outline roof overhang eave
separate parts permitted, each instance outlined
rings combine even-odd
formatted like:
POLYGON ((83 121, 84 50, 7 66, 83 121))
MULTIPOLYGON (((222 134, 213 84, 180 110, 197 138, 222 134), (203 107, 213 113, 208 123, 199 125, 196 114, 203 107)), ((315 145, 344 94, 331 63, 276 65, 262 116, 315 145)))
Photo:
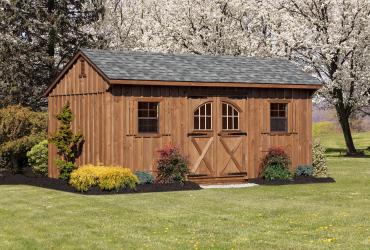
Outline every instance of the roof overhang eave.
POLYGON ((124 79, 110 79, 108 84, 115 85, 138 85, 161 86, 182 86, 205 87, 226 87, 249 88, 268 88, 303 89, 308 89, 317 90, 321 88, 323 84, 307 84, 303 83, 299 84, 274 83, 256 83, 234 82, 204 82, 182 81, 173 81, 151 80, 124 79))

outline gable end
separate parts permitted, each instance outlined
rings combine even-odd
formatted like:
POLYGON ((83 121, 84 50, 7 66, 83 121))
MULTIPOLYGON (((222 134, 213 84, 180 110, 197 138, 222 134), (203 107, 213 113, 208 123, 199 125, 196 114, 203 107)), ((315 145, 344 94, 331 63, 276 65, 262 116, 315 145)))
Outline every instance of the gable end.
POLYGON ((70 61, 64 68, 61 72, 44 93, 44 96, 56 96, 65 95, 84 94, 88 94, 104 92, 108 89, 109 85, 109 81, 108 77, 95 66, 82 52, 78 52, 70 61))

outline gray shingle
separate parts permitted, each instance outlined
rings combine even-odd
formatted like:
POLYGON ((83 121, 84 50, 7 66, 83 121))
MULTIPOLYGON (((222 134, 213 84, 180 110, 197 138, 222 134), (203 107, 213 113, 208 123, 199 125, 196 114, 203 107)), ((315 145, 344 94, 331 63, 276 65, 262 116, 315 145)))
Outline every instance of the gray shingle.
POLYGON ((321 84, 318 80, 312 76, 304 72, 297 66, 288 60, 245 57, 192 55, 185 55, 163 54, 140 52, 130 52, 82 49, 81 51, 110 79, 145 80, 176 81, 207 82, 227 82, 250 83, 283 84, 321 84))

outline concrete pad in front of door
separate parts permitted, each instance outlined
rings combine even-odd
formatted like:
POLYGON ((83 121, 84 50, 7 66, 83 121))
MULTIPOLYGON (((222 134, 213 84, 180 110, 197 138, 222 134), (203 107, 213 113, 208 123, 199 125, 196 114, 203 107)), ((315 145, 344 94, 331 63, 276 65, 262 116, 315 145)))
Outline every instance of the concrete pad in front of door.
POLYGON ((242 184, 223 184, 205 185, 200 185, 201 188, 206 189, 214 189, 221 188, 219 189, 230 188, 244 188, 249 187, 258 186, 258 184, 252 183, 244 183, 242 184))

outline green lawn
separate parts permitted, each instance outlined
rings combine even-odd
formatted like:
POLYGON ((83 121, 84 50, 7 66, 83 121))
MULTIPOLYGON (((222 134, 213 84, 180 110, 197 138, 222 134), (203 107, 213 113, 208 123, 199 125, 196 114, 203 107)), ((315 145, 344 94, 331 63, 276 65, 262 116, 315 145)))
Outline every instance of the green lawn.
MULTIPOLYGON (((318 137, 322 143, 327 149, 328 154, 331 155, 345 154, 345 142, 342 134, 340 133, 329 133, 331 134, 327 134, 318 136, 318 137)), ((359 133, 355 133, 353 134, 353 138, 355 142, 355 145, 358 150, 362 150, 366 152, 368 154, 370 154, 370 132, 363 132, 359 133)))
MULTIPOLYGON (((163 193, 99 196, 85 196, 26 186, 0 186, 0 241, 1 249, 128 249, 136 248, 145 249, 288 249, 370 249, 370 158, 358 158, 328 157, 330 175, 336 179, 338 183, 282 186, 269 187, 263 186, 240 189, 226 189, 163 193)), ((334 147, 340 147, 335 140, 329 142, 334 147)))

